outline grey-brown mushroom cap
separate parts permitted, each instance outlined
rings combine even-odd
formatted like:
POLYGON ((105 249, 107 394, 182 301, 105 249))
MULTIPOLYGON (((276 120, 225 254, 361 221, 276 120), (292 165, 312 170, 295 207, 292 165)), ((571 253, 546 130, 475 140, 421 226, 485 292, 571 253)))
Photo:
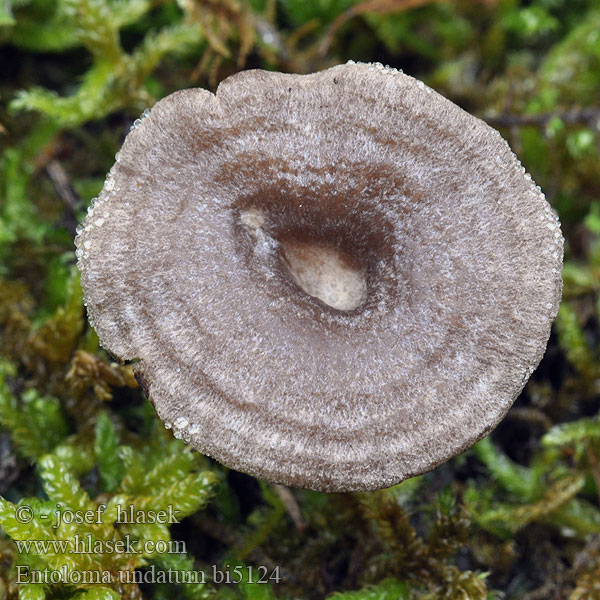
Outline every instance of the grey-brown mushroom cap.
POLYGON ((326 491, 366 490, 386 487, 431 469, 470 446, 499 423, 542 358, 561 295, 562 237, 558 221, 542 194, 497 132, 410 76, 378 65, 346 64, 306 76, 247 70, 224 80, 215 95, 200 89, 183 90, 160 101, 128 136, 114 166, 77 239, 79 265, 89 314, 103 345, 121 360, 131 360, 159 416, 179 437, 228 466, 274 482, 326 491), (342 261, 352 277, 333 277, 334 295, 343 290, 339 305, 318 298, 294 269, 302 263, 310 274, 343 273, 342 261), (364 283, 358 296, 356 276, 364 283))

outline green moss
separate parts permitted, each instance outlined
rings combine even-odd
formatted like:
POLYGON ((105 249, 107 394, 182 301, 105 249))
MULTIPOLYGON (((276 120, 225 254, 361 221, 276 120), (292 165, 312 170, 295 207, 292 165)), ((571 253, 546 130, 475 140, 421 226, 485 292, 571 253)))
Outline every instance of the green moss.
POLYGON ((593 535, 600 534, 600 432, 598 409, 600 370, 600 238, 598 129, 600 77, 599 11, 594 0, 505 0, 484 3, 333 0, 198 0, 0 0, 0 90, 0 482, 4 499, 0 500, 0 598, 208 598, 469 599, 497 597, 498 589, 510 600, 551 589, 574 600, 592 597, 600 584, 600 562, 594 558, 593 535), (564 298, 544 360, 503 424, 468 453, 430 473, 377 493, 330 495, 281 489, 229 471, 191 451, 165 431, 138 388, 130 367, 111 363, 86 321, 73 250, 74 231, 92 197, 98 193, 123 137, 136 116, 163 94, 196 85, 213 89, 223 77, 246 66, 307 72, 350 59, 388 63, 420 78, 501 130, 558 212, 566 239, 564 298), (133 540, 149 543, 145 552, 75 554, 52 548, 17 548, 17 541, 72 541, 87 534, 97 541, 133 540), (106 584, 16 584, 17 564, 33 570, 67 568, 111 574, 106 584), (147 573, 153 569, 203 573, 206 584, 120 584, 117 573, 147 573), (143 516, 174 509, 182 523, 116 523, 120 506, 143 516), (94 511, 104 504, 102 523, 63 523, 54 530, 56 505, 66 510, 94 511), (214 570, 242 573, 239 583, 226 585, 212 582, 214 570), (184 541, 185 552, 156 552, 156 542, 184 541), (31 521, 18 522, 17 508, 31 509, 31 521), (60 186, 50 166, 59 166, 67 179, 60 186), (267 572, 265 584, 257 581, 261 565, 267 572))

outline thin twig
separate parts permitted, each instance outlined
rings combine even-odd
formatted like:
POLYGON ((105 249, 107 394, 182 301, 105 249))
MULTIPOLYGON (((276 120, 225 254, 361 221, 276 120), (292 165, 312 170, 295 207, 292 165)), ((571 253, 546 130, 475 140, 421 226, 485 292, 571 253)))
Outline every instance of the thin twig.
POLYGON ((589 443, 586 446, 586 451, 591 468, 593 478, 596 484, 598 496, 600 500, 600 467, 598 459, 593 449, 589 443))
POLYGON ((361 14, 367 13, 378 13, 383 14, 394 13, 398 13, 429 4, 447 1, 445 0, 367 0, 349 8, 340 15, 333 21, 323 39, 320 49, 321 56, 327 55, 334 38, 340 28, 350 19, 361 14))
POLYGON ((289 488, 278 484, 273 484, 273 488, 280 498, 287 512, 294 523, 299 533, 303 532, 306 526, 305 522, 302 516, 300 508, 295 498, 289 488))
POLYGON ((68 208, 74 213, 76 210, 80 200, 71 183, 71 181, 63 167, 56 159, 51 159, 46 166, 46 172, 53 185, 57 195, 68 208))
POLYGON ((493 116, 485 116, 484 118, 487 123, 496 127, 515 127, 531 125, 540 126, 545 126, 553 119, 557 118, 568 124, 587 124, 591 126, 597 125, 600 120, 600 107, 588 107, 581 109, 575 109, 562 112, 558 111, 547 113, 530 115, 512 114, 504 114, 493 116))
POLYGON ((546 431, 550 429, 553 423, 549 417, 542 411, 536 408, 526 407, 521 408, 514 408, 508 413, 507 417, 521 420, 531 424, 536 424, 541 426, 546 431))

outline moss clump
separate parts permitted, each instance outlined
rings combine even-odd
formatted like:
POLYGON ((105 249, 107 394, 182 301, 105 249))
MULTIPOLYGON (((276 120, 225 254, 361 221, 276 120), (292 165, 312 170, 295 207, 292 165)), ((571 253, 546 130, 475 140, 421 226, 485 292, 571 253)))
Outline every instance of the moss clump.
POLYGON ((600 13, 595 1, 416 2, 339 0, 196 0, 0 0, 0 425, 0 598, 316 598, 361 599, 490 598, 596 598, 600 584, 598 534, 600 530, 600 229, 598 132, 600 75, 600 13), (564 298, 546 356, 501 426, 471 451, 432 472, 385 491, 356 495, 331 495, 285 490, 230 471, 192 452, 163 429, 137 387, 129 367, 112 363, 86 322, 74 257, 73 236, 89 203, 98 190, 133 119, 158 98, 188 86, 212 87, 237 69, 255 67, 308 73, 348 59, 388 63, 416 76, 500 130, 558 211, 566 239, 564 298), (94 585, 83 582, 17 584, 18 569, 108 573, 107 580, 94 585), (168 571, 203 574, 205 584, 121 583, 118 575, 168 571), (102 510, 102 522, 57 523, 57 504, 63 512, 102 510), (128 539, 146 547, 141 553, 111 551, 106 543, 128 539), (76 538, 101 542, 89 555, 70 552, 76 538), (177 509, 177 523, 150 523, 150 514, 177 509), (142 523, 117 523, 118 507, 135 510, 142 523), (169 552, 157 550, 157 543, 179 542, 169 552), (16 516, 23 506, 32 519, 20 523, 16 516))

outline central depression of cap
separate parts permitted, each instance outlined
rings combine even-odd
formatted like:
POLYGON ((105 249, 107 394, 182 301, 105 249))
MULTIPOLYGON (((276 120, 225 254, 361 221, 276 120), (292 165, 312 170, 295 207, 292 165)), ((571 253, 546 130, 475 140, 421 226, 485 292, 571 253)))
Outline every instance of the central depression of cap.
POLYGON ((549 205, 498 133, 414 79, 379 65, 348 64, 307 76, 248 70, 222 82, 216 95, 194 88, 164 98, 129 136, 77 239, 79 263, 89 314, 104 346, 122 360, 136 360, 135 370, 159 416, 179 437, 229 466, 275 482, 329 491, 371 489, 388 486, 430 469, 474 443, 500 422, 543 354, 561 294, 562 235, 549 205))

